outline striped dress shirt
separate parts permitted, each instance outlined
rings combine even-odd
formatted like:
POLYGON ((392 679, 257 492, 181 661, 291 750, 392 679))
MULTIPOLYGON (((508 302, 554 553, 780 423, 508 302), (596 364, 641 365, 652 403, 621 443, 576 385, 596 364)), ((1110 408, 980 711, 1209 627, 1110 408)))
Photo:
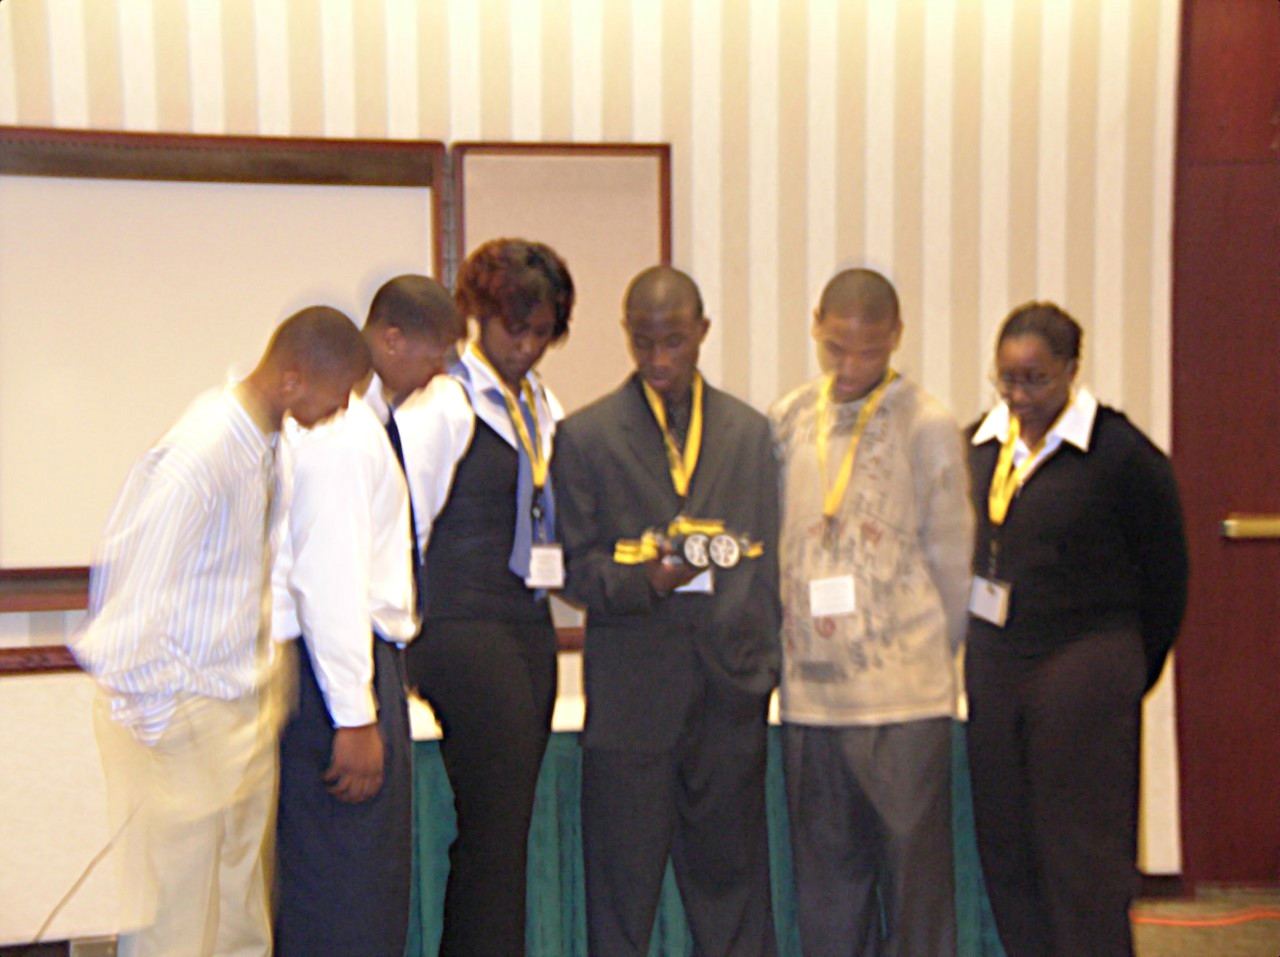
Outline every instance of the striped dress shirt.
POLYGON ((85 627, 71 640, 75 657, 110 697, 112 717, 146 744, 159 739, 181 699, 195 695, 232 701, 256 690, 264 663, 264 606, 270 566, 269 514, 276 482, 274 454, 276 434, 263 434, 227 388, 203 394, 159 442, 134 466, 109 519, 91 575, 89 613, 85 627))

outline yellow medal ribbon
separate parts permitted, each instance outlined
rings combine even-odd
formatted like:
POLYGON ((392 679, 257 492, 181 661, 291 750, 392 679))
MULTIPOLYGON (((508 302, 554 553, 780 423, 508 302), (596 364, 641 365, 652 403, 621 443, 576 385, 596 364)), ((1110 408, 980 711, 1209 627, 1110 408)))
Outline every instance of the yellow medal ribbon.
MULTIPOLYGON (((642 379, 643 390, 655 419, 662 432, 673 485, 681 499, 687 498, 691 480, 699 459, 703 427, 703 381, 699 373, 695 372, 692 387, 692 406, 689 428, 683 452, 679 449, 668 427, 665 406, 661 397, 642 379)), ((659 534, 654 530, 648 530, 638 539, 622 539, 615 544, 614 561, 621 564, 640 564, 660 557, 659 534)), ((666 528, 666 538, 673 538, 695 534, 716 535, 726 531, 723 520, 689 518, 681 515, 673 519, 666 528)), ((743 552, 746 557, 755 558, 763 554, 763 542, 754 542, 746 545, 743 552)))
POLYGON ((829 431, 824 425, 827 409, 831 402, 830 395, 833 379, 829 379, 820 391, 817 412, 817 447, 820 471, 824 487, 824 517, 829 521, 835 517, 849 485, 861 434, 881 403, 888 388, 897 377, 896 371, 889 369, 883 380, 867 397, 857 417, 849 443, 834 483, 828 484, 828 453, 829 431))
POLYGON ((1034 447, 1030 447, 1028 457, 1015 469, 1013 465, 1014 452, 1020 435, 1020 422, 1010 411, 1007 436, 1001 447, 989 489, 988 500, 988 513, 991 524, 1001 526, 1005 520, 1009 508, 1020 487, 1030 474, 1047 439, 1062 417, 1071 406, 1069 400, 1034 447))
POLYGON ((691 480, 699 459, 703 422, 703 382, 699 373, 695 372, 692 387, 692 408, 688 432, 682 454, 668 428, 665 406, 660 395, 642 378, 643 390, 652 412, 662 432, 673 484, 678 495, 683 499, 687 498, 691 480))
POLYGON ((473 354, 492 374, 502 393, 515 432, 530 461, 532 481, 536 493, 545 487, 550 461, 543 453, 535 396, 527 378, 521 382, 522 392, 533 420, 537 442, 531 437, 517 400, 493 365, 478 347, 473 342, 470 347, 473 354))

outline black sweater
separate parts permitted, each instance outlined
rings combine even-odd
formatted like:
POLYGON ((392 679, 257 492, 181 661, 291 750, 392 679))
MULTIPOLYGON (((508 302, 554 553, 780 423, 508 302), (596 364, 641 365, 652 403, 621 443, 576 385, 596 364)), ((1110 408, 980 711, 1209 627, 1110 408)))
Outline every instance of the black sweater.
POLYGON ((1003 629, 971 616, 970 642, 1030 656, 1096 631, 1130 626, 1142 632, 1148 666, 1148 687, 1155 682, 1180 626, 1186 605, 1188 562, 1177 488, 1169 461, 1122 413, 1101 405, 1097 412, 1087 454, 1065 441, 1029 478, 1014 499, 1002 527, 994 527, 988 517, 987 495, 1001 444, 995 439, 970 448, 973 500, 978 519, 973 574, 1000 579, 1013 585, 1008 617, 1003 629), (996 567, 990 567, 993 537, 999 547, 996 567))

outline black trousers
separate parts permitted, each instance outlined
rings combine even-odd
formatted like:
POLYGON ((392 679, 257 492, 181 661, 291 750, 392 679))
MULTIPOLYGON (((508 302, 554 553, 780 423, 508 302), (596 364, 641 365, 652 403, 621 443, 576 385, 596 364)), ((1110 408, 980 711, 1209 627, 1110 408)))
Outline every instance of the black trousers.
POLYGON ((302 638, 285 646, 297 658, 298 708, 282 731, 280 743, 280 785, 276 837, 276 902, 274 955, 284 957, 403 957, 409 916, 412 841, 411 828, 412 787, 410 730, 398 649, 374 637, 374 689, 384 747, 384 782, 378 794, 362 804, 343 803, 329 794, 321 777, 330 764, 334 729, 302 638))
POLYGON ((450 849, 450 868, 445 897, 440 957, 519 957, 525 953, 527 862, 527 843, 538 776, 548 740, 556 690, 556 635, 549 618, 545 622, 429 621, 409 652, 410 680, 430 704, 443 729, 442 757, 454 794, 458 836, 450 849))
POLYGON ((695 957, 775 957, 777 948, 771 903, 765 788, 767 699, 730 689, 714 689, 708 684, 675 750, 665 752, 584 748, 582 814, 589 954, 593 957, 643 957, 648 953, 667 861, 669 855, 693 937, 695 957))
POLYGON ((797 917, 805 957, 955 957, 956 932, 951 790, 952 720, 943 717, 872 726, 827 726, 783 725, 783 753, 796 889, 797 917))
POLYGON ((1146 673, 1141 637, 1134 631, 1122 630, 1090 634, 1034 657, 1018 657, 996 639, 971 640, 965 658, 970 709, 968 737, 978 849, 999 935, 1009 957, 1130 957, 1133 953, 1128 908, 1139 887, 1136 851, 1140 709, 1146 673))

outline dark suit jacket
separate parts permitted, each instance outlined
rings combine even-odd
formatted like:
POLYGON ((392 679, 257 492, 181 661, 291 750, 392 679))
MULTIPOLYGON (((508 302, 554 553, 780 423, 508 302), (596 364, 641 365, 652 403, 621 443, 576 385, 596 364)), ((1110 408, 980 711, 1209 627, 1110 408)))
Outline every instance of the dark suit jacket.
POLYGON ((706 385, 702 447, 683 513, 693 518, 723 520, 728 528, 764 542, 763 557, 743 560, 732 570, 715 569, 715 595, 674 594, 660 599, 650 590, 644 566, 617 564, 612 557, 618 539, 638 539, 646 529, 666 525, 680 510, 660 433, 636 374, 615 391, 567 418, 558 428, 553 465, 559 532, 566 556, 566 596, 587 609, 584 673, 587 707, 585 746, 665 751, 674 745, 706 680, 713 681, 749 715, 777 683, 780 656, 778 576, 778 473, 769 426, 764 416, 731 396, 706 385))

